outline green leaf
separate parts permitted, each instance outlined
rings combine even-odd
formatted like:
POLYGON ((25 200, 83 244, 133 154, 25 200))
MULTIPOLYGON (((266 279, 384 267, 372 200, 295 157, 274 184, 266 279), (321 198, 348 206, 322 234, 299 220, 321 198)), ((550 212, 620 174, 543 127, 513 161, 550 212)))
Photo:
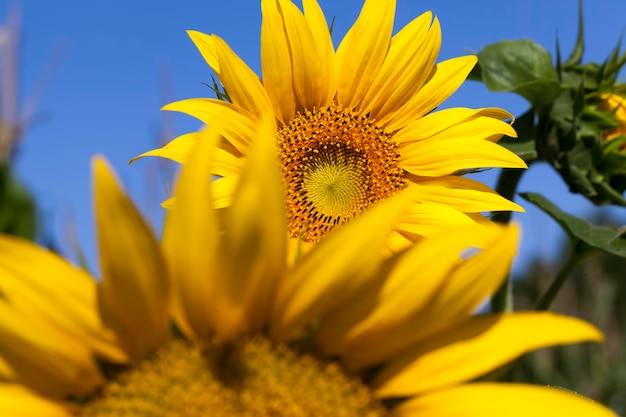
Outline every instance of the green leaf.
POLYGON ((504 41, 486 46, 478 55, 482 78, 488 88, 493 91, 515 92, 526 98, 535 108, 550 104, 558 96, 560 89, 557 73, 551 62, 550 54, 540 45, 528 39, 504 41))
POLYGON ((520 195, 526 200, 538 207, 553 218, 563 229, 569 236, 573 240, 579 239, 591 247, 597 248, 618 256, 626 258, 626 229, 595 225, 573 215, 563 211, 546 198, 538 193, 521 193, 520 195))

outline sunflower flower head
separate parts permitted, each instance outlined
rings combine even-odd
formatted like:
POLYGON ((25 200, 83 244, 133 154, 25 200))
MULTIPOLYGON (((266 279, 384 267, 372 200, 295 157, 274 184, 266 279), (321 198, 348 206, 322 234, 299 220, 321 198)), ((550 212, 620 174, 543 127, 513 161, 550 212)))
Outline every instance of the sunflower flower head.
POLYGON ((619 150, 623 150, 626 149, 626 99, 622 96, 618 94, 605 93, 600 96, 600 102, 597 107, 598 110, 607 114, 608 115, 613 116, 612 126, 603 130, 602 137, 605 143, 609 142, 616 139, 621 139, 620 142, 619 150))
MULTIPOLYGON (((393 35, 395 0, 366 0, 356 21, 335 49, 325 16, 315 0, 304 0, 302 11, 289 0, 262 0, 261 53, 262 78, 258 77, 218 36, 189 31, 189 35, 220 81, 230 101, 211 99, 188 99, 166 105, 163 109, 186 113, 217 129, 222 135, 212 174, 220 178, 213 182, 215 204, 228 207, 261 119, 268 117, 273 121, 287 208, 289 236, 305 243, 317 243, 331 231, 378 203, 406 191, 412 208, 396 220, 387 249, 398 251, 417 239, 450 225, 462 226, 474 223, 482 211, 523 210, 479 182, 457 175, 468 170, 495 167, 524 168, 526 164, 514 154, 495 143, 504 135, 516 137, 516 132, 507 121, 512 116, 504 110, 493 108, 453 108, 435 111, 463 82, 477 61, 476 56, 465 56, 436 63, 441 43, 441 29, 438 19, 428 12, 415 19, 393 35)), ((141 154, 166 157, 186 164, 201 133, 190 133, 175 139, 165 147, 141 154)))
POLYGON ((227 213, 217 207, 212 184, 205 179, 214 171, 221 136, 216 129, 207 130, 180 176, 160 245, 102 158, 94 160, 95 199, 101 271, 99 282, 51 252, 14 237, 0 236, 0 375, 0 416, 54 416, 286 416, 336 415, 341 416, 488 416, 515 415, 615 417, 608 410, 587 399, 559 390, 529 385, 470 382, 530 350, 556 344, 602 340, 599 331, 583 321, 547 313, 473 314, 485 297, 499 287, 515 254, 518 228, 481 222, 433 234, 401 253, 386 257, 382 253, 395 220, 412 206, 402 193, 373 206, 336 230, 292 264, 287 261, 289 236, 285 211, 283 182, 278 164, 274 125, 266 119, 250 149, 227 213))

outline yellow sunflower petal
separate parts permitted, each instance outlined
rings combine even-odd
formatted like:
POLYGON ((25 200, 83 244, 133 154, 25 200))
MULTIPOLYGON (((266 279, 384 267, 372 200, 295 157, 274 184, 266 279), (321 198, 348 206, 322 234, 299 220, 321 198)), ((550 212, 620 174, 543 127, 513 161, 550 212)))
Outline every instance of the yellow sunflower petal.
POLYGON ((366 0, 359 16, 340 44, 336 53, 338 73, 337 99, 339 104, 349 108, 354 108, 361 104, 362 99, 370 88, 384 60, 388 50, 392 32, 396 4, 395 0, 366 0))
POLYGON ((2 276, 0 283, 0 290, 11 303, 32 310, 36 310, 49 322, 62 329, 69 335, 87 344, 99 355, 115 362, 121 362, 127 359, 126 354, 116 345, 117 341, 112 332, 104 328, 97 312, 96 299, 96 282, 86 273, 77 269, 56 255, 29 242, 10 236, 0 236, 0 269, 2 276))
POLYGON ((207 63, 219 77, 221 70, 220 72, 220 68, 214 41, 214 35, 209 35, 199 32, 191 30, 188 30, 187 33, 207 63))
POLYGON ((186 164, 201 135, 201 132, 194 132, 190 133, 184 134, 174 139, 161 148, 154 149, 139 155, 131 159, 128 163, 132 163, 141 158, 149 156, 162 157, 182 164, 186 164))
POLYGON ((490 117, 479 117, 473 117, 455 125, 452 125, 448 128, 430 137, 426 140, 443 140, 457 138, 461 137, 468 141, 473 140, 490 140, 496 142, 504 135, 512 137, 517 137, 517 133, 509 123, 490 117))
POLYGON ((335 52, 331 36, 329 27, 323 12, 316 0, 302 0, 304 15, 308 23, 318 49, 320 64, 320 76, 322 85, 320 88, 322 92, 323 100, 319 106, 326 107, 335 96, 337 88, 337 67, 335 57, 335 52))
POLYGON ((54 397, 90 393, 103 384, 104 380, 93 357, 91 349, 84 343, 69 335, 53 323, 48 322, 34 311, 16 307, 2 300, 0 304, 0 355, 10 368, 10 375, 3 375, 3 380, 9 378, 14 382, 18 382, 40 392, 54 397))
POLYGON ((499 211, 517 211, 524 212, 523 208, 517 204, 504 198, 487 186, 479 182, 466 177, 454 176, 443 176, 445 177, 426 178, 409 185, 406 192, 416 201, 437 203, 453 207, 465 213, 474 212, 499 211))
POLYGON ((221 340, 229 340, 243 333, 257 332, 266 326, 270 312, 270 307, 276 284, 286 265, 287 232, 286 217, 284 204, 285 198, 278 162, 273 125, 268 120, 263 126, 258 137, 253 144, 245 167, 233 196, 232 204, 226 215, 225 231, 222 239, 224 275, 220 282, 222 291, 215 302, 220 304, 220 311, 217 310, 216 331, 221 340))
POLYGON ((214 35, 214 44, 221 71, 219 77, 233 104, 246 110, 255 116, 260 120, 264 118, 264 115, 273 114, 272 108, 272 103, 258 76, 249 68, 241 58, 234 53, 227 43, 220 38, 214 35))
POLYGON ((400 153, 399 165, 404 169, 414 175, 435 177, 448 175, 461 170, 472 168, 502 167, 507 168, 527 168, 526 163, 514 153, 495 143, 485 140, 469 140, 462 137, 458 138, 417 141, 405 146, 400 153))
POLYGON ((277 119, 282 123, 287 124, 293 117, 296 110, 296 100, 293 82, 291 54, 283 19, 277 0, 262 0, 261 5, 263 18, 261 28, 261 60, 263 83, 268 95, 271 100, 277 119))
POLYGON ((393 37, 386 57, 370 88, 364 97, 362 107, 365 112, 371 112, 372 118, 384 124, 382 117, 401 108, 415 92, 419 89, 426 78, 434 69, 433 61, 438 53, 437 36, 432 34, 438 33, 440 40, 441 33, 436 19, 432 29, 430 27, 433 17, 431 12, 426 12, 412 21, 393 37))
MULTIPOLYGON (((226 208, 230 206, 232 202, 232 199, 240 177, 239 172, 235 172, 234 168, 230 174, 223 177, 216 178, 212 181, 206 181, 210 183, 211 191, 211 195, 213 202, 213 209, 219 209, 226 208)), ((172 197, 162 202, 161 206, 167 209, 171 209, 174 205, 176 197, 172 197)), ((214 166, 221 164, 216 154, 216 161, 211 160, 214 166)), ((241 161, 242 165, 245 162, 241 161)))
POLYGON ((315 40, 306 20, 298 8, 289 0, 278 0, 283 15, 283 19, 291 52, 293 85, 297 97, 303 109, 320 108, 326 99, 328 93, 323 88, 322 72, 320 58, 315 40))
POLYGON ((24 387, 16 384, 1 383, 0 386, 0 415, 7 417, 71 417, 75 415, 69 406, 40 396, 24 387))
POLYGON ((240 178, 240 175, 229 175, 211 181, 211 194, 213 201, 213 208, 217 209, 229 207, 232 203, 232 199, 236 188, 240 178))
POLYGON ((173 207, 174 203, 174 197, 172 197, 166 200, 161 203, 161 206, 166 209, 170 209, 173 207))
POLYGON ((420 241, 394 260, 390 273, 383 268, 384 282, 376 294, 376 303, 368 309, 363 306, 370 303, 364 296, 342 306, 332 313, 333 319, 322 323, 317 333, 318 341, 326 353, 333 354, 344 353, 351 350, 359 350, 363 347, 385 339, 381 338, 380 331, 386 332, 402 321, 415 319, 419 311, 425 308, 436 291, 443 285, 448 275, 461 261, 460 255, 462 251, 479 240, 479 235, 484 235, 486 228, 481 226, 474 225, 470 227, 458 228, 451 233, 440 233, 436 236, 420 241), (360 316, 352 311, 361 311, 364 315, 360 316), (352 321, 344 320, 345 316, 352 317, 352 321))
MULTIPOLYGON (((467 120, 476 117, 482 117, 493 118, 498 120, 513 119, 512 115, 504 110, 496 108, 482 108, 478 109, 464 108, 452 108, 435 112, 421 117, 395 133, 393 137, 394 141, 400 144, 422 140, 430 138, 451 127, 458 125, 467 120)), ((516 137, 515 130, 502 126, 502 129, 508 129, 501 132, 510 136, 516 137)), ((487 137, 488 135, 482 136, 487 137)))
POLYGON ((219 136, 214 129, 209 128, 193 153, 188 165, 183 168, 175 190, 175 199, 172 203, 164 228, 162 246, 173 286, 172 316, 183 333, 189 337, 204 337, 211 330, 212 320, 215 316, 214 303, 207 300, 214 300, 216 282, 222 278, 219 260, 219 233, 213 205, 213 184, 210 180, 212 169, 212 151, 216 146, 219 136))
POLYGON ((450 328, 417 344, 398 355, 377 374, 372 383, 378 397, 398 397, 411 396, 474 379, 505 364, 526 353, 544 347, 588 341, 602 341, 602 334, 592 325, 581 320, 553 314, 529 312, 499 315, 485 315, 473 316, 467 321, 454 328, 450 328))
MULTIPOLYGON (((464 320, 481 302, 499 286, 511 262, 517 241, 517 226, 502 227, 491 224, 481 225, 477 224, 472 228, 458 228, 458 233, 442 231, 437 235, 425 240, 422 247, 437 250, 453 236, 467 247, 483 248, 481 252, 461 263, 455 258, 448 262, 448 267, 455 267, 453 271, 443 274, 442 267, 431 261, 433 257, 421 258, 420 252, 410 251, 407 256, 415 256, 414 263, 423 266, 419 276, 435 281, 436 291, 430 292, 431 296, 420 303, 396 310, 390 307, 397 305, 394 298, 380 300, 381 305, 374 314, 353 330, 354 338, 345 348, 344 364, 348 369, 356 369, 381 363, 406 348, 449 326, 464 320), (387 343, 371 343, 372 340, 385 340, 387 343)), ((395 289, 409 284, 399 280, 410 275, 398 274, 395 289)), ((450 247, 455 247, 455 243, 450 243, 450 247)))
MULTIPOLYGON (((407 212, 398 217, 395 226, 396 231, 411 237, 428 236, 450 227, 469 226, 475 223, 473 219, 466 214, 452 207, 440 204, 432 203, 414 203, 407 212)), ((406 193, 408 197, 411 194, 406 193)))
POLYGON ((383 247, 395 219, 406 207, 406 200, 396 197, 378 205, 331 233, 309 253, 297 263, 289 277, 281 281, 276 297, 271 331, 272 337, 283 340, 293 337, 305 325, 311 320, 339 305, 370 284, 375 277, 374 271, 380 262, 383 247))
POLYGON ((162 110, 182 112, 198 119, 209 126, 219 127, 221 135, 240 152, 245 153, 258 128, 258 122, 253 114, 230 103, 219 100, 207 98, 197 98, 178 101, 165 105, 162 110))
POLYGON ((477 240, 474 246, 483 249, 478 253, 466 260, 452 273, 448 276, 446 284, 431 301, 428 310, 423 313, 423 317, 429 321, 429 325, 421 326, 420 330, 411 335, 416 338, 420 337, 424 338, 449 323, 459 320, 473 312, 487 297, 495 292, 507 275, 516 252, 519 234, 519 228, 515 224, 492 233, 484 232, 485 236, 477 240), (437 317, 436 321, 431 321, 429 317, 437 317))
POLYGON ((415 239, 411 236, 405 235, 397 231, 391 233, 388 239, 386 247, 383 253, 387 256, 398 253, 407 248, 415 243, 415 239))
POLYGON ((472 383, 436 392, 409 400, 396 407, 391 414, 392 417, 419 417, 423 416, 444 417, 529 417, 569 417, 574 416, 597 417, 616 417, 618 416, 607 408, 584 397, 564 390, 523 384, 472 383))
MULTIPOLYGON (((149 151, 131 159, 130 163, 147 156, 155 156, 169 159, 184 165, 188 163, 196 147, 199 140, 207 134, 200 131, 186 134, 179 136, 163 147, 149 151)), ((212 175, 225 176, 239 174, 245 160, 222 148, 217 147, 213 149, 213 170, 212 175)))
POLYGON ((169 338, 169 320, 168 315, 169 295, 169 281, 159 247, 153 232, 146 224, 128 196, 123 192, 105 160, 101 156, 93 159, 95 201, 102 280, 98 289, 98 306, 103 322, 118 335, 123 347, 129 355, 138 358, 166 343, 169 338))
POLYGON ((387 131, 393 131, 398 130, 404 127, 409 123, 428 113, 437 107, 458 89, 465 80, 477 61, 476 56, 465 56, 447 60, 437 64, 436 69, 432 77, 406 104, 395 116, 394 119, 387 123, 387 131))

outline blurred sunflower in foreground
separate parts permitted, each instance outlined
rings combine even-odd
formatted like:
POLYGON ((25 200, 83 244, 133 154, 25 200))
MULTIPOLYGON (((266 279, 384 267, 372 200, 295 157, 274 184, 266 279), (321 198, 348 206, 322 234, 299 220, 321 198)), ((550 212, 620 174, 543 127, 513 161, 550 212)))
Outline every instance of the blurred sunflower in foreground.
POLYGON ((501 284, 516 249, 517 227, 477 224, 434 235, 402 253, 384 259, 380 253, 396 217, 408 208, 402 196, 382 202, 331 234, 290 267, 286 266, 287 229, 282 187, 271 123, 267 123, 251 147, 229 210, 218 215, 208 177, 213 171, 219 134, 209 130, 181 175, 160 245, 101 158, 94 160, 95 201, 102 276, 99 282, 48 251, 11 236, 0 237, 0 376, 0 416, 29 416, 341 416, 614 416, 610 411, 585 398, 561 390, 529 385, 470 382, 532 349, 555 344, 601 340, 601 334, 586 322, 549 313, 471 314, 483 299, 501 284))
MULTIPOLYGON (((221 177, 213 182, 213 197, 217 207, 229 206, 260 120, 269 115, 276 123, 275 137, 282 167, 282 176, 287 188, 287 204, 289 235, 306 243, 316 243, 330 231, 380 201, 407 190, 413 207, 397 219, 388 246, 393 252, 403 248, 420 236, 427 236, 448 225, 469 225, 479 218, 475 213, 504 210, 522 211, 521 207, 503 198, 481 183, 456 175, 472 169, 492 167, 525 168, 526 164, 518 156, 495 143, 504 135, 516 137, 515 130, 503 120, 512 118, 508 112, 494 108, 453 108, 434 112, 463 82, 477 61, 476 56, 466 56, 435 63, 441 44, 440 22, 429 12, 417 17, 392 37, 396 2, 392 0, 366 0, 359 17, 335 51, 325 16, 316 0, 303 0, 303 13, 290 0, 262 0, 261 54, 262 80, 218 36, 189 31, 189 35, 220 81, 226 94, 218 94, 220 99, 201 98, 184 100, 166 105, 164 109, 186 113, 219 130, 222 137, 211 174, 221 177)), ((164 147, 139 156, 159 156, 185 163, 202 132, 181 135, 164 147)))

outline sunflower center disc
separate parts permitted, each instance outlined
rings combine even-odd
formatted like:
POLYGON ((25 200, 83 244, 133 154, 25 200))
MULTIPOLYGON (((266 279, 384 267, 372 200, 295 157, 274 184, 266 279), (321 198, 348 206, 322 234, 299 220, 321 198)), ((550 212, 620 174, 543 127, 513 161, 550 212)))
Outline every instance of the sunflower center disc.
POLYGON ((287 186, 288 210, 291 236, 300 238, 307 242, 316 242, 328 232, 379 201, 396 193, 405 186, 404 172, 398 165, 398 152, 397 145, 388 134, 366 115, 331 104, 328 108, 298 113, 291 122, 280 129, 278 134, 279 146, 284 178, 287 186))
POLYGON ((358 381, 347 378, 338 366, 319 361, 307 355, 301 355, 282 345, 278 345, 260 337, 240 341, 232 346, 225 347, 209 343, 204 344, 175 341, 150 358, 146 359, 120 374, 106 385, 98 397, 85 403, 79 410, 79 417, 196 417, 202 416, 227 417, 297 417, 314 416, 377 417, 386 415, 385 409, 373 399, 369 390, 358 381))

